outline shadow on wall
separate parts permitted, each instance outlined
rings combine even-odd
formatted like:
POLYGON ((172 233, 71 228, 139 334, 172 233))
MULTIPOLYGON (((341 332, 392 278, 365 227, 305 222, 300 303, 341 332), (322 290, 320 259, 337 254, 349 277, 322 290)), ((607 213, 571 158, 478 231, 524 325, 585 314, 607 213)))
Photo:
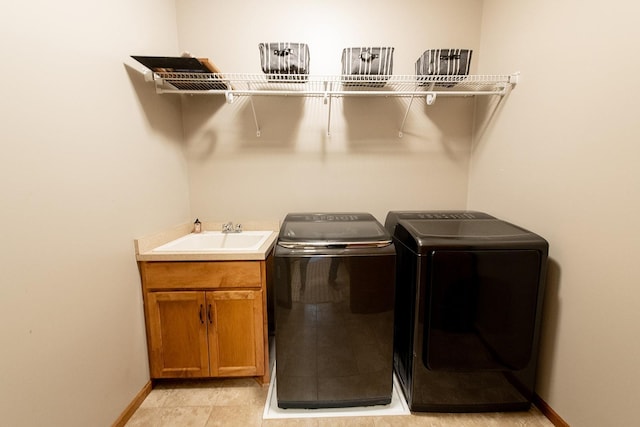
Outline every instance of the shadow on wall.
POLYGON ((236 96, 232 104, 228 104, 224 96, 220 95, 209 96, 205 95, 187 97, 183 100, 185 113, 183 119, 187 153, 190 158, 205 160, 223 145, 228 145, 227 149, 233 151, 282 149, 291 152, 295 146, 295 142, 305 108, 303 98, 296 96, 287 97, 243 96, 236 96), (260 136, 256 135, 259 128, 260 136))
POLYGON ((366 149, 381 143, 388 145, 388 141, 398 139, 398 133, 403 116, 406 110, 406 106, 402 104, 399 98, 349 96, 342 98, 344 121, 346 125, 348 141, 354 150, 366 149))
POLYGON ((263 96, 257 96, 252 98, 246 97, 244 101, 242 113, 238 116, 243 120, 239 129, 242 142, 242 148, 252 148, 256 146, 264 147, 265 146, 293 149, 298 134, 302 118, 307 106, 305 105, 307 99, 301 96, 277 96, 273 97, 263 96), (256 135, 259 129, 260 136, 256 135), (253 114, 255 109, 255 119, 253 114), (251 102, 253 98, 253 107, 251 102))
POLYGON ((555 354, 557 346, 557 336, 558 324, 561 313, 561 302, 559 298, 559 292, 561 280, 561 269, 559 264, 555 260, 548 258, 547 272, 545 293, 541 324, 541 335, 539 353, 539 360, 536 385, 536 393, 546 400, 548 397, 550 386, 548 379, 553 377, 553 370, 552 361, 556 359, 555 354))
POLYGON ((352 151, 361 152, 379 151, 404 153, 430 151, 442 152, 455 161, 468 159, 469 147, 472 137, 474 105, 473 98, 444 98, 437 101, 439 105, 433 106, 427 105, 423 97, 416 97, 412 100, 407 97, 344 97, 343 102, 343 110, 348 136, 349 147, 352 151), (402 129, 403 137, 398 134, 402 129))
POLYGON ((224 111, 226 104, 226 98, 222 95, 193 95, 183 97, 182 101, 183 113, 182 117, 185 149, 188 157, 198 159, 205 159, 211 156, 215 149, 218 143, 218 133, 208 124, 211 118, 215 116, 218 111, 224 111))
POLYGON ((490 129, 502 108, 506 103, 506 99, 509 95, 510 91, 505 96, 481 96, 476 98, 476 113, 474 135, 472 146, 472 152, 481 149, 484 137, 487 132, 490 129))
POLYGON ((445 153, 452 159, 459 160, 468 158, 470 146, 473 139, 474 105, 475 97, 443 97, 436 100, 435 105, 428 105, 423 98, 418 100, 422 103, 422 108, 421 112, 424 116, 423 120, 428 119, 433 126, 433 130, 429 137, 437 141, 445 153))
POLYGON ((219 110, 224 109, 227 105, 225 96, 219 95, 195 94, 197 95, 182 95, 183 109, 186 114, 182 117, 185 124, 185 135, 198 132, 206 126, 211 117, 217 114, 219 110))
POLYGON ((124 64, 125 70, 127 72, 133 88, 139 100, 139 103, 151 128, 164 136, 169 140, 182 145, 182 133, 180 127, 175 126, 180 124, 181 116, 181 102, 179 97, 174 95, 167 95, 161 96, 156 93, 155 87, 152 83, 144 81, 144 75, 129 65, 124 64), (175 121, 166 119, 168 115, 175 117, 175 121))

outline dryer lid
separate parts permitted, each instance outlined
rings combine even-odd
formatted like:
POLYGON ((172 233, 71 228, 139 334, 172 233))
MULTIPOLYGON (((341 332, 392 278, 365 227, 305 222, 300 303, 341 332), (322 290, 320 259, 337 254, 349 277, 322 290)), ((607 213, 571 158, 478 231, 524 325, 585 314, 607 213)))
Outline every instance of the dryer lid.
POLYGON ((398 221, 415 237, 467 238, 500 238, 530 235, 531 232, 506 222, 496 219, 466 219, 460 220, 454 219, 444 220, 430 219, 404 220, 398 221))

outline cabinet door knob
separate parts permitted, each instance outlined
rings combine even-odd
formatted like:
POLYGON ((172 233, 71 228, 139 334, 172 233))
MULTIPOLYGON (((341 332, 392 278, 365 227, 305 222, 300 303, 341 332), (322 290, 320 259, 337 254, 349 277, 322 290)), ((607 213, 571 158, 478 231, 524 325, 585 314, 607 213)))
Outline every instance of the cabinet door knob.
POLYGON ((209 323, 212 324, 213 324, 212 313, 212 305, 210 304, 209 303, 207 312, 209 323))
POLYGON ((200 304, 199 313, 199 317, 201 324, 204 324, 203 311, 203 306, 204 305, 200 304))

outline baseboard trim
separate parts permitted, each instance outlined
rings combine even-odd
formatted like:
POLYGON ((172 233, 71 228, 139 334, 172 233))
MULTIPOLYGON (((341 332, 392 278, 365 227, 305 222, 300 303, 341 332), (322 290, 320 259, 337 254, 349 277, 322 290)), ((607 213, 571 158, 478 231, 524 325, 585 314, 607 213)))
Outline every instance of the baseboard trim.
POLYGON ((152 390, 152 382, 148 381, 127 407, 113 424, 112 427, 124 427, 125 425, 142 403, 152 390))
MULTIPOLYGON (((153 386, 152 382, 150 379, 143 387, 129 404, 118 418, 112 425, 112 427, 124 427, 125 425, 152 390, 153 386)), ((533 398, 533 402, 547 419, 556 427, 570 427, 570 425, 543 399, 538 394, 534 394, 533 398)))
POLYGON ((538 395, 534 393, 533 401, 534 403, 546 418, 556 427, 570 427, 570 425, 557 413, 538 395))

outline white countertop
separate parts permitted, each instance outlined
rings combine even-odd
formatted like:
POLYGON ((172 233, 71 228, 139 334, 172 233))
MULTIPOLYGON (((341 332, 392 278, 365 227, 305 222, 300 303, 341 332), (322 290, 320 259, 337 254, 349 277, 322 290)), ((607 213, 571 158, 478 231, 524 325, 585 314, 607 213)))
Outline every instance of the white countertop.
MULTIPOLYGON (((269 230, 274 231, 258 249, 245 251, 241 250, 236 250, 228 252, 221 251, 211 252, 153 252, 153 249, 193 232, 193 223, 187 223, 135 240, 136 260, 141 261, 222 261, 245 260, 265 260, 274 246, 278 236, 279 228, 279 223, 274 221, 250 221, 242 224, 244 230, 269 230)), ((223 222, 202 222, 202 231, 216 231, 222 228, 223 222)))

